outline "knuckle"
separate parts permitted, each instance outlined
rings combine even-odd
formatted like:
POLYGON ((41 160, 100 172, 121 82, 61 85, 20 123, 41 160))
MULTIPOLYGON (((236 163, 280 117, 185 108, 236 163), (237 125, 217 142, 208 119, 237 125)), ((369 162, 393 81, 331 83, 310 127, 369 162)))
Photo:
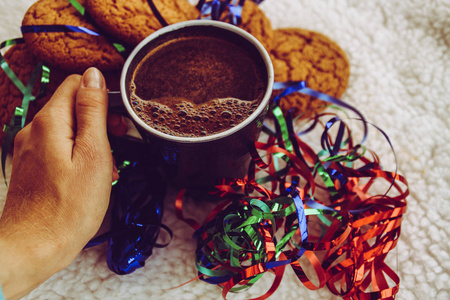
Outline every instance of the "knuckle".
POLYGON ((45 107, 35 115, 32 122, 31 123, 33 132, 34 131, 36 131, 41 132, 51 128, 52 127, 62 120, 64 113, 60 107, 56 106, 57 107, 54 106, 50 107, 45 107))
POLYGON ((27 135, 25 129, 21 129, 16 135, 14 139, 14 144, 16 148, 20 148, 24 145, 26 138, 27 135))
POLYGON ((49 110, 44 110, 46 111, 42 111, 35 115, 32 122, 31 123, 31 129, 33 134, 40 134, 44 133, 47 129, 49 125, 49 120, 52 120, 51 115, 52 115, 51 110, 49 113, 49 110))
POLYGON ((65 97, 72 97, 72 93, 77 90, 80 85, 81 80, 81 76, 76 74, 72 74, 74 75, 70 75, 64 79, 64 80, 58 87, 51 97, 52 99, 56 98, 65 97))

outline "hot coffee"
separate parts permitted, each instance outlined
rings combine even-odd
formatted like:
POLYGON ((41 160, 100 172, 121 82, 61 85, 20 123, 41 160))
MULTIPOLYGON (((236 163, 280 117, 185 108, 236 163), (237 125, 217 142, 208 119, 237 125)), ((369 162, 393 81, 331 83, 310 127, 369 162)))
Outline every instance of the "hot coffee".
POLYGON ((177 32, 177 36, 167 36, 155 42, 148 50, 146 55, 135 68, 130 84, 130 101, 135 112, 145 123, 161 132, 174 136, 187 137, 198 137, 210 135, 227 130, 243 121, 252 114, 263 98, 267 88, 267 73, 266 68, 256 49, 243 40, 224 31, 201 28, 191 29, 184 32, 177 32))

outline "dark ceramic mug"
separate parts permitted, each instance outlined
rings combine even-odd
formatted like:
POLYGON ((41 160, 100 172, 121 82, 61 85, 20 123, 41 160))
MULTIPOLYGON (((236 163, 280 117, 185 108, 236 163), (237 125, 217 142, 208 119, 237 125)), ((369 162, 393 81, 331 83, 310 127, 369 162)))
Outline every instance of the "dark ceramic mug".
POLYGON ((211 185, 216 184, 217 180, 224 177, 231 178, 243 177, 246 173, 250 159, 249 146, 257 140, 268 109, 268 104, 272 92, 274 77, 273 67, 268 53, 257 39, 245 31, 235 26, 223 22, 202 20, 195 20, 178 23, 165 27, 155 32, 142 41, 132 52, 125 63, 121 76, 120 87, 123 104, 143 139, 160 152, 165 162, 165 172, 169 179, 179 187, 187 187, 211 185), (155 47, 156 42, 172 37, 176 37, 178 33, 205 27, 216 34, 223 35, 232 42, 242 43, 246 47, 253 47, 254 52, 259 56, 254 59, 264 66, 265 73, 266 87, 263 98, 254 112, 243 121, 235 126, 219 133, 198 137, 183 137, 166 134, 146 124, 136 113, 133 109, 130 102, 130 83, 135 69, 151 48, 155 47))

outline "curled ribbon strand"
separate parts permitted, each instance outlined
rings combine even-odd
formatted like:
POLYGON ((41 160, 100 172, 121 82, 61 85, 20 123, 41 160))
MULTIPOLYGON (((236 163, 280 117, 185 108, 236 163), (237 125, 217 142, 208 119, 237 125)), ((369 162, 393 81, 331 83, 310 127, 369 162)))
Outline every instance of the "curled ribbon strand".
POLYGON ((240 25, 242 21, 242 11, 245 1, 246 0, 225 0, 221 1, 217 0, 210 1, 200 0, 197 5, 197 9, 201 12, 200 13, 199 19, 214 20, 227 22, 234 25, 240 25))
POLYGON ((189 191, 181 190, 177 198, 177 215, 195 229, 194 236, 197 240, 196 265, 200 279, 213 284, 219 284, 223 289, 222 294, 225 300, 228 293, 246 290, 256 283, 266 271, 276 274, 273 283, 266 293, 254 299, 265 299, 274 293, 280 282, 286 267, 290 265, 300 281, 309 289, 314 290, 327 286, 331 292, 346 299, 392 299, 398 291, 399 277, 384 262, 387 255, 396 245, 400 232, 402 216, 406 211, 406 198, 409 192, 406 179, 397 173, 397 165, 394 172, 383 171, 377 154, 363 146, 368 137, 368 125, 372 125, 384 137, 395 156, 393 147, 387 135, 378 127, 366 121, 360 112, 343 101, 307 88, 305 82, 276 83, 277 88, 285 88, 273 99, 272 110, 275 132, 267 124, 263 133, 268 135, 266 143, 256 142, 252 151, 253 162, 246 178, 227 179, 208 192, 223 201, 208 216, 202 225, 192 219, 184 217, 182 211, 182 203, 189 191), (356 114, 363 127, 364 136, 359 143, 354 143, 351 129, 344 119, 333 113, 326 112, 306 120, 293 120, 289 113, 285 118, 278 105, 281 98, 293 92, 304 93, 332 103, 345 113, 350 111, 356 114), (302 138, 318 130, 323 129, 320 138, 321 149, 314 150, 302 138), (306 261, 316 272, 318 282, 312 283, 304 269, 306 261), (384 192, 371 195, 372 191, 377 189, 376 183, 385 180, 389 186, 384 192), (394 286, 389 286, 387 278, 394 282, 394 286))
POLYGON ((167 246, 172 238, 172 231, 162 223, 163 209, 163 203, 166 191, 166 185, 155 168, 155 162, 150 159, 148 147, 143 142, 126 137, 119 138, 111 136, 110 140, 115 160, 119 167, 120 177, 113 187, 111 200, 112 204, 111 230, 95 238, 88 243, 85 248, 95 246, 104 242, 108 242, 107 259, 108 268, 119 275, 129 274, 145 265, 145 261, 151 256, 154 247, 161 248, 167 246), (169 237, 169 241, 162 244, 157 242, 162 228, 169 237))

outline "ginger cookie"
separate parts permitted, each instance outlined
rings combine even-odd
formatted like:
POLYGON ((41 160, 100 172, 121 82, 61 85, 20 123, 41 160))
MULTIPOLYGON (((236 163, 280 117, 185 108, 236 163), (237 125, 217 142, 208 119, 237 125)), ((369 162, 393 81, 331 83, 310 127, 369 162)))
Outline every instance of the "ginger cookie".
POLYGON ((238 26, 251 34, 257 39, 258 39, 268 52, 270 53, 272 47, 274 36, 274 32, 270 21, 265 14, 259 7, 257 4, 250 0, 246 0, 244 4, 242 11, 242 23, 238 26))
MULTIPOLYGON (((32 73, 39 60, 33 56, 27 45, 23 44, 18 44, 13 46, 5 53, 4 58, 10 68, 26 87, 32 73)), ((15 108, 22 105, 23 94, 21 92, 9 78, 4 71, 0 68, 0 125, 2 129, 4 125, 10 124, 11 119, 14 113, 15 108)), ((43 96, 30 102, 26 120, 26 124, 30 122, 38 111, 46 104, 58 87, 72 72, 51 68, 49 82, 43 96)), ((120 71, 111 71, 109 72, 103 72, 105 78, 107 89, 114 91, 119 91, 120 71)), ((40 90, 41 86, 40 80, 42 76, 40 72, 33 89, 32 95, 37 96, 40 90)), ((1 129, 0 134, 0 147, 6 134, 1 129)))
MULTIPOLYGON (((350 74, 348 59, 344 51, 333 41, 329 38, 319 33, 302 29, 294 28, 279 29, 274 31, 274 41, 271 56, 273 62, 276 82, 295 81, 306 81, 308 87, 337 98, 341 97, 347 87, 350 74)), ((294 116, 301 114, 307 116, 311 115, 326 108, 327 103, 309 96, 298 93, 294 93, 281 99, 280 106, 285 114, 292 108, 294 116)))
MULTIPOLYGON (((114 1, 106 0, 87 0, 87 11, 92 18, 100 27, 128 45, 135 46, 149 35, 162 27, 162 25, 151 9, 147 0, 118 0, 114 1)), ((200 13, 186 0, 153 0, 154 5, 164 19, 168 24, 172 24, 183 21, 196 19, 200 13)))
MULTIPOLYGON (((115 70, 120 69, 124 63, 124 59, 114 47, 111 42, 104 37, 91 35, 87 33, 73 32, 42 32, 38 33, 24 33, 23 35, 25 40, 35 57, 42 61, 50 67, 77 72, 83 72, 88 68, 94 66, 102 71, 115 70)), ((98 29, 79 13, 75 7, 67 0, 39 0, 30 7, 26 13, 22 22, 22 26, 33 25, 64 25, 81 26, 98 33, 98 29)), ((80 4, 84 5, 84 0, 79 0, 80 4)))

